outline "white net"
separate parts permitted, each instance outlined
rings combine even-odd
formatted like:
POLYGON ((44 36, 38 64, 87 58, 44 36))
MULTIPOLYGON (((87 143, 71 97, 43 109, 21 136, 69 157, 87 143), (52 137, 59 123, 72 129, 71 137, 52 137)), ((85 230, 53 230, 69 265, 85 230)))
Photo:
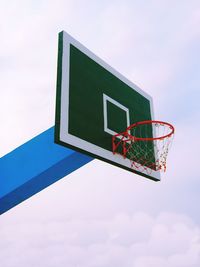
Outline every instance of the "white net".
POLYGON ((155 121, 147 121, 143 122, 137 123, 129 127, 124 133, 118 134, 113 137, 113 153, 117 153, 122 155, 130 160, 132 168, 141 172, 145 172, 149 175, 153 170, 156 171, 161 170, 166 171, 166 161, 170 145, 172 142, 174 130, 173 126, 167 123, 155 121))

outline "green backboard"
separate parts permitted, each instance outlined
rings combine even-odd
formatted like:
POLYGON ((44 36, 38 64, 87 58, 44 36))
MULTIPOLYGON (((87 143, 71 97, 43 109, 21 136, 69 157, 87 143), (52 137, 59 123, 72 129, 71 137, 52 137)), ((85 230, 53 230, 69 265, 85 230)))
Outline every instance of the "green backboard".
MULTIPOLYGON (((94 157, 116 165, 127 170, 133 171, 129 160, 112 153, 112 136, 123 131, 131 124, 140 121, 153 119, 152 98, 147 94, 95 55, 85 47, 65 32, 60 32, 59 37, 58 68, 57 87, 56 114, 56 123, 55 142, 90 155, 94 157)), ((160 176, 159 172, 152 171, 149 175, 133 170, 138 174, 154 180, 160 180, 160 176)))

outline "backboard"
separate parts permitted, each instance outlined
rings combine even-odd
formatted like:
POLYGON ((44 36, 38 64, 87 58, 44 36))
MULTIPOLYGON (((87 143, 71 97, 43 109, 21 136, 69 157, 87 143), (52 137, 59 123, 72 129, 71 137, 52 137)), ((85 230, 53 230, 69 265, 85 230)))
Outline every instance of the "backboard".
POLYGON ((55 142, 57 143, 82 152, 122 168, 136 173, 156 181, 160 180, 160 173, 153 170, 148 175, 132 169, 128 159, 113 154, 112 149, 112 136, 125 130, 129 125, 139 121, 148 120, 153 120, 153 107, 152 98, 137 86, 131 82, 73 38, 65 32, 60 32, 59 37, 58 66, 57 81, 56 117, 55 130, 55 142))

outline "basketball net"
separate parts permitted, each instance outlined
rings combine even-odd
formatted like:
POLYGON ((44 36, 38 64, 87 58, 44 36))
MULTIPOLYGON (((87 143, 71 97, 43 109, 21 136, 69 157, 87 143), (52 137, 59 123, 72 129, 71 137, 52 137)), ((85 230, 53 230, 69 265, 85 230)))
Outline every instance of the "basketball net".
POLYGON ((128 127, 125 132, 114 135, 112 139, 112 143, 113 153, 122 155, 125 158, 129 159, 131 164, 131 168, 134 170, 149 174, 153 171, 166 171, 166 162, 169 149, 173 139, 174 133, 174 127, 170 124, 165 122, 157 121, 141 121, 143 122, 138 122, 128 127))

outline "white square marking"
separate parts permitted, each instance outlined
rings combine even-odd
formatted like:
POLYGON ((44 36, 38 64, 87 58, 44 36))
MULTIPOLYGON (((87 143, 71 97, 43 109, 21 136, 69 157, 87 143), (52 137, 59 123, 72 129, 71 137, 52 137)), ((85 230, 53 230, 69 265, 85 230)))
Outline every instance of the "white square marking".
MULTIPOLYGON (((126 122, 127 126, 126 129, 129 125, 130 127, 130 118, 129 109, 121 104, 121 103, 118 102, 105 94, 103 94, 103 107, 104 123, 104 131, 112 135, 118 134, 117 132, 113 131, 114 130, 108 128, 108 118, 107 105, 107 101, 108 101, 118 107, 126 112, 126 122)), ((126 130, 125 128, 124 131, 126 130)))

